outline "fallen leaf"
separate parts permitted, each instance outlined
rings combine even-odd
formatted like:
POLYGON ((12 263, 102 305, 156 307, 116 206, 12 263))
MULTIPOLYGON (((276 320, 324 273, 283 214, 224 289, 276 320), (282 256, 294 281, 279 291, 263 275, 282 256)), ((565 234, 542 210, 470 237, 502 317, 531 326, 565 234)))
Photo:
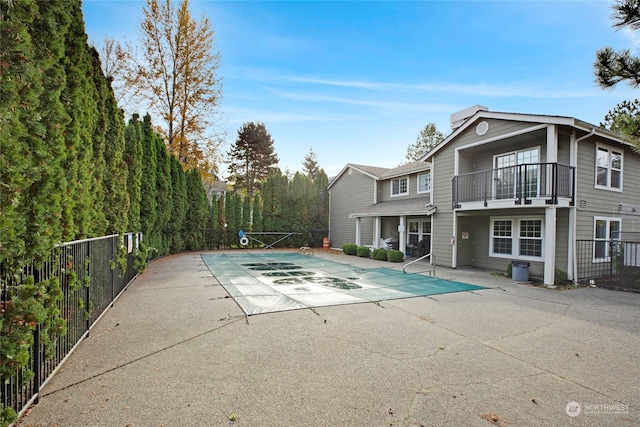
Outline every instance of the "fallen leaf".
POLYGON ((492 423, 492 424, 500 426, 501 425, 500 423, 502 422, 509 423, 509 420, 506 419, 497 414, 493 413, 489 413, 491 414, 482 414, 481 417, 482 418, 492 423))

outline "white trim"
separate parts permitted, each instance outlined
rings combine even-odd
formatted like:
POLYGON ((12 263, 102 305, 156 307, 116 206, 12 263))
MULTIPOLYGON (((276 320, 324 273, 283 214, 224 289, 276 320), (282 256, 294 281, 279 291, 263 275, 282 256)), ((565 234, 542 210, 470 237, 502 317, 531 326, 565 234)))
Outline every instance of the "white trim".
POLYGON ((545 258, 545 216, 491 216, 489 226, 489 257, 494 258, 505 258, 517 260, 533 261, 542 262, 545 258), (540 221, 541 229, 541 233, 540 237, 541 243, 541 257, 525 256, 520 256, 518 253, 520 237, 520 220, 535 220, 540 221), (494 253, 493 243, 494 235, 494 220, 507 221, 511 221, 511 227, 512 254, 506 254, 494 253))
MULTIPOLYGON (((548 127, 547 124, 542 124, 511 132, 495 136, 485 139, 470 143, 462 146, 456 147, 456 152, 461 151, 478 146, 488 144, 496 141, 505 139, 537 131, 548 127)), ((456 155, 457 158, 457 152, 456 155)))
POLYGON ((617 192, 623 192, 624 170, 624 149, 617 149, 611 146, 597 142, 596 146, 594 162, 594 188, 599 189, 617 192), (607 175, 607 185, 601 185, 597 183, 598 173, 598 151, 601 149, 606 150, 608 154, 607 175), (612 152, 620 153, 621 157, 620 174, 620 188, 611 187, 611 173, 612 169, 611 164, 611 156, 612 152))
POLYGON ((423 194, 430 193, 432 189, 432 180, 431 171, 425 171, 418 173, 416 176, 416 190, 417 194, 423 194), (420 190, 420 177, 426 174, 430 175, 429 176, 429 183, 428 190, 420 190))
MULTIPOLYGON (((396 197, 409 195, 410 191, 409 188, 410 184, 410 180, 408 176, 401 176, 403 177, 395 178, 390 180, 390 197, 396 197), (396 180, 400 181, 402 179, 406 180, 406 190, 405 192, 399 192, 398 194, 394 194, 393 191, 393 182, 396 180)), ((398 186, 398 190, 400 191, 401 187, 399 181, 398 186)))
POLYGON ((610 226, 611 222, 619 222, 619 233, 622 229, 622 218, 618 217, 593 216, 593 239, 594 243, 593 247, 592 260, 593 263, 607 262, 611 262, 611 254, 609 254, 609 247, 605 246, 605 258, 596 258, 595 254, 596 248, 595 242, 602 241, 619 240, 619 235, 618 238, 613 238, 610 234, 610 226), (596 238, 596 225, 597 221, 606 221, 606 238, 596 238))

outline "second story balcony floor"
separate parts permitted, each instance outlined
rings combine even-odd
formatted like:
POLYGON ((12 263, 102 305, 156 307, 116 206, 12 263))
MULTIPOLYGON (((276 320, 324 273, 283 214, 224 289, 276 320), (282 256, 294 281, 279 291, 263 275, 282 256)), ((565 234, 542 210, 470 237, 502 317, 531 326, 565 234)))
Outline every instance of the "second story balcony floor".
POLYGON ((557 163, 530 163, 462 174, 454 176, 452 183, 452 205, 454 210, 467 210, 487 208, 512 208, 516 206, 545 206, 551 204, 561 206, 573 206, 575 198, 575 167, 565 165, 557 163))

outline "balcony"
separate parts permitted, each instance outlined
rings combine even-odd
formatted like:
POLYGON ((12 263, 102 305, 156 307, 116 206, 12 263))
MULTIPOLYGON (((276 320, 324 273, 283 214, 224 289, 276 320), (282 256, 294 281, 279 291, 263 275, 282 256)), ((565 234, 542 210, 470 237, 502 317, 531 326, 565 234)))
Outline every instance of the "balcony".
POLYGON ((452 200, 453 209, 476 209, 482 207, 506 208, 526 205, 539 206, 550 205, 573 206, 575 197, 575 167, 554 163, 531 163, 458 175, 453 177, 452 200))

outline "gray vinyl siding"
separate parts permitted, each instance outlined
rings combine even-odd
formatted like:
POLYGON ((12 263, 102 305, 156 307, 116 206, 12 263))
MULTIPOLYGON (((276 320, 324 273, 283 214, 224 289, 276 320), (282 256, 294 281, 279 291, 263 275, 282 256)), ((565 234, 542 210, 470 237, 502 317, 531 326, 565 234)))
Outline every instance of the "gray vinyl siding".
MULTIPOLYGON (((356 220, 348 218, 350 214, 360 211, 374 202, 374 179, 361 173, 354 169, 351 175, 344 173, 332 185, 330 189, 330 246, 334 248, 341 248, 344 243, 355 243, 356 231, 356 220)), ((361 223, 361 243, 366 244, 372 244, 373 236, 373 218, 362 218, 361 223)))
POLYGON ((628 147, 595 138, 591 138, 578 143, 576 200, 577 212, 577 239, 585 239, 589 240, 594 238, 594 217, 599 216, 603 217, 618 218, 622 219, 622 230, 628 232, 640 232, 640 215, 622 214, 617 207, 622 203, 640 205, 640 156, 634 152, 628 147), (595 172, 596 142, 618 149, 623 150, 623 192, 595 188, 595 172))
POLYGON ((426 172, 415 173, 390 179, 383 180, 378 183, 378 202, 386 201, 399 200, 418 197, 424 197, 429 195, 429 193, 417 193, 418 181, 418 174, 427 173, 426 172), (392 180, 395 179, 403 178, 408 177, 408 194, 400 196, 391 196, 391 192, 392 180))
MULTIPOLYGON (((509 217, 532 216, 544 217, 544 210, 539 209, 531 210, 515 209, 513 210, 494 210, 473 217, 473 222, 471 232, 473 247, 472 257, 473 267, 499 272, 506 273, 509 265, 513 259, 490 256, 490 241, 491 217, 509 217)), ((544 262, 531 261, 529 271, 531 276, 542 277, 544 273, 544 262)), ((565 250, 564 259, 566 260, 566 247, 565 250)), ((567 241, 565 238, 565 247, 567 241)), ((568 214, 564 215, 568 218, 568 214)))
POLYGON ((450 240, 454 233, 453 226, 452 195, 452 183, 454 167, 454 150, 447 147, 437 153, 432 163, 432 182, 433 202, 437 209, 436 213, 432 217, 432 249, 434 256, 434 263, 441 266, 452 267, 452 251, 450 240))
POLYGON ((564 272, 567 273, 569 260, 568 256, 569 242, 569 221, 570 209, 566 208, 567 209, 557 209, 556 230, 556 238, 555 242, 556 246, 555 250, 556 254, 555 258, 556 262, 555 268, 564 272))

